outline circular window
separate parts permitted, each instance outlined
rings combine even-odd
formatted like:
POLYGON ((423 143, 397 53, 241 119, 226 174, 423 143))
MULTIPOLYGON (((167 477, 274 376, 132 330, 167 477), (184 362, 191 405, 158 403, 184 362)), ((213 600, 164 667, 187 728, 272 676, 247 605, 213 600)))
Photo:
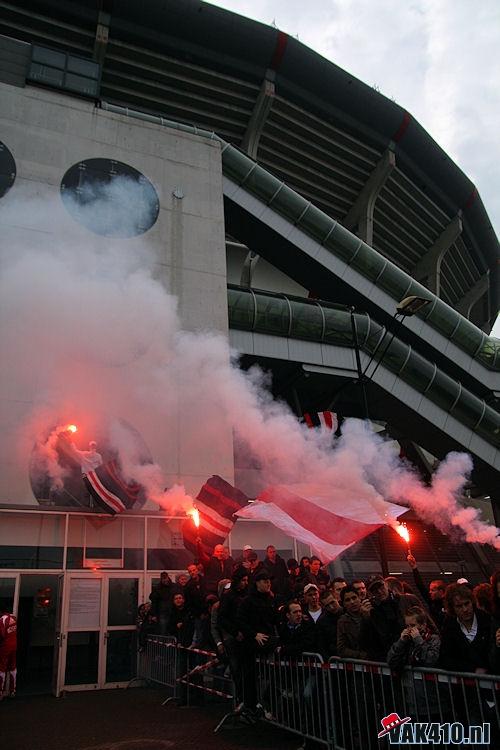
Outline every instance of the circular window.
POLYGON ((16 167, 14 159, 10 151, 4 143, 0 141, 0 198, 4 196, 12 186, 16 177, 16 167))
POLYGON ((145 233, 155 224, 159 211, 159 200, 156 190, 150 181, 137 170, 124 163, 109 159, 94 158, 82 161, 72 166, 65 174, 61 183, 61 197, 66 208, 74 219, 96 234, 111 237, 132 237, 145 233))

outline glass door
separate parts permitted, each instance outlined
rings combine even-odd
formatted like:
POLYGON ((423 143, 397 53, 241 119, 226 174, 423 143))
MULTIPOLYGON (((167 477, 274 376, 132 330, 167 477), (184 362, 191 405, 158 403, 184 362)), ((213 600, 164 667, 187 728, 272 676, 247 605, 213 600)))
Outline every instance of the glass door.
POLYGON ((142 576, 131 576, 130 574, 111 573, 106 574, 105 589, 106 608, 104 628, 103 657, 101 663, 101 687, 109 687, 125 685, 136 675, 137 652, 136 623, 139 603, 142 599, 142 576))
POLYGON ((17 665, 18 669, 17 689, 19 694, 31 694, 50 693, 53 686, 53 672, 56 647, 56 626, 58 599, 59 579, 58 574, 34 573, 20 573, 20 579, 17 611, 18 631, 17 665))
POLYGON ((0 576, 0 604, 10 613, 17 615, 18 593, 18 585, 19 574, 5 575, 0 576))
POLYGON ((104 579, 101 573, 93 572, 91 573, 75 573, 67 574, 67 591, 63 615, 61 660, 59 681, 60 689, 73 690, 95 689, 99 687, 99 666, 101 646, 101 627, 104 593, 104 579))
POLYGON ((56 695, 61 691, 84 690, 124 686, 135 676, 137 660, 136 621, 140 596, 142 596, 142 575, 119 572, 106 572, 100 571, 67 573, 66 588, 60 637, 61 641, 58 688, 56 695))

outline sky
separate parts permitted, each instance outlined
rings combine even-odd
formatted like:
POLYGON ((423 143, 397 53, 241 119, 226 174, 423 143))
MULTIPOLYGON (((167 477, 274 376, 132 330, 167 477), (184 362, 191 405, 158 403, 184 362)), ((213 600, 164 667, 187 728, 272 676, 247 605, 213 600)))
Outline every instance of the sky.
MULTIPOLYGON (((214 4, 284 31, 366 83, 375 87, 384 95, 393 99, 412 114, 476 185, 496 232, 500 238, 500 193, 498 189, 500 165, 500 3, 496 0, 409 0, 307 0, 211 0, 214 4)), ((500 316, 493 331, 500 338, 500 316)))

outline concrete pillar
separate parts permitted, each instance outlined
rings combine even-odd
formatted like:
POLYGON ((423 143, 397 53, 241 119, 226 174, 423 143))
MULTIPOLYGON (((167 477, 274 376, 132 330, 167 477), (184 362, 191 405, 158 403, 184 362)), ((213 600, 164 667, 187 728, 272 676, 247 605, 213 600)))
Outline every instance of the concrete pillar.
POLYGON ((482 275, 470 290, 459 300, 455 306, 458 312, 459 312, 465 317, 469 319, 472 307, 476 304, 483 295, 488 292, 489 286, 489 274, 488 272, 482 275))
POLYGON ((256 159, 260 138, 272 106, 275 94, 274 71, 268 70, 264 79, 249 122, 241 143, 241 147, 251 158, 256 159))
POLYGON ((355 230, 357 226, 357 235, 369 245, 373 245, 373 218, 375 203, 380 192, 396 165, 395 154, 392 145, 384 153, 359 194, 355 202, 349 211, 342 223, 347 229, 355 230))
POLYGON ((463 228, 461 216, 461 210, 457 215, 453 218, 433 245, 414 267, 412 275, 416 280, 425 284, 429 290, 440 297, 440 272, 442 260, 446 253, 458 238, 461 233, 463 228))
POLYGON ((111 18, 110 14, 100 10, 99 12, 96 30, 96 35, 94 44, 93 57, 95 61, 102 65, 105 57, 109 35, 109 29, 111 18))

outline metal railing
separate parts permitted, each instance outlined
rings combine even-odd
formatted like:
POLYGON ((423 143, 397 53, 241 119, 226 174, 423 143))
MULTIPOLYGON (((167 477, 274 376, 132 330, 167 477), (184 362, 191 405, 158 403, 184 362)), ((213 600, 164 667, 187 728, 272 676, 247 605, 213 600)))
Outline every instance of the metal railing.
POLYGON ((136 680, 142 680, 160 685, 168 689, 171 693, 162 704, 175 700, 182 704, 187 705, 198 702, 198 698, 202 694, 214 696, 226 700, 234 701, 233 679, 226 675, 226 667, 215 652, 183 646, 177 643, 176 638, 171 636, 151 635, 147 637, 144 649, 138 653, 138 663, 136 680))
MULTIPOLYGON (((414 669, 406 668, 401 672, 392 671, 387 664, 333 657, 326 663, 319 654, 305 653, 298 659, 283 658, 278 651, 271 656, 256 658, 257 711, 252 716, 252 723, 259 719, 314 741, 331 750, 378 750, 380 743, 379 733, 388 717, 396 715, 408 725, 407 732, 439 732, 442 740, 448 733, 452 739, 439 745, 456 744, 456 737, 469 746, 493 750, 500 747, 500 676, 453 672, 424 668, 414 669)), ((177 645, 175 638, 167 636, 149 636, 139 658, 137 678, 167 687, 171 693, 164 704, 174 699, 185 705, 196 704, 201 694, 232 702, 232 708, 214 728, 217 733, 229 719, 238 720, 247 716, 241 705, 235 708, 236 690, 232 679, 227 673, 227 666, 215 652, 177 645)))
POLYGON ((324 745, 331 750, 374 750, 380 747, 379 733, 384 727, 383 720, 395 714, 411 723, 406 735, 412 738, 412 732, 437 732, 441 739, 448 733, 460 735, 470 747, 500 748, 500 677, 473 673, 452 673, 436 669, 406 669, 397 674, 385 664, 356 660, 345 660, 334 657, 326 664, 318 654, 305 654, 298 660, 281 659, 278 653, 270 658, 258 660, 259 699, 263 707, 263 717, 266 721, 324 745))

